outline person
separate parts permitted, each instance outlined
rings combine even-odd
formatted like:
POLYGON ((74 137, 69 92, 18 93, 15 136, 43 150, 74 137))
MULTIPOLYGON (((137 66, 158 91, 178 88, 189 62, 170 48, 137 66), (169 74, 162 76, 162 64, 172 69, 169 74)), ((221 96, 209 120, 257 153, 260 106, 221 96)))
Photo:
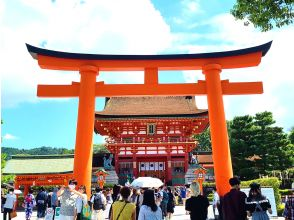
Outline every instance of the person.
POLYGON ((174 195, 175 197, 175 205, 178 205, 179 201, 179 191, 178 187, 175 187, 174 195))
POLYGON ((24 204, 26 220, 30 220, 33 212, 33 208, 36 204, 35 198, 33 194, 33 190, 31 189, 29 189, 28 193, 25 197, 24 200, 24 204))
POLYGON ((113 202, 112 197, 112 189, 108 188, 106 190, 106 208, 104 212, 104 215, 106 219, 108 219, 110 211, 110 208, 113 202))
POLYGON ((159 192, 161 197, 161 201, 160 206, 162 211, 163 217, 164 219, 167 215, 167 204, 169 199, 168 195, 166 191, 166 187, 162 186, 161 188, 160 186, 160 190, 159 192))
POLYGON ((213 195, 213 199, 212 203, 214 218, 217 219, 218 219, 219 215, 219 211, 220 201, 219 195, 218 195, 216 187, 213 187, 213 191, 212 189, 213 195))
POLYGON ((248 198, 246 198, 245 203, 246 210, 249 217, 252 216, 252 220, 269 220, 269 217, 266 212, 268 211, 271 215, 272 212, 271 207, 269 200, 266 197, 261 194, 260 184, 254 182, 250 184, 250 189, 248 198))
POLYGON ((103 193, 101 188, 97 187, 96 187, 95 191, 97 192, 92 196, 91 200, 92 208, 93 211, 92 214, 93 219, 97 220, 103 220, 104 218, 104 212, 106 205, 106 199, 103 193))
MULTIPOLYGON (((113 186, 112 193, 113 191, 112 196, 112 201, 114 202, 119 200, 120 199, 120 195, 121 185, 116 184, 113 186)), ((112 206, 111 204, 109 211, 109 220, 112 212, 112 206)))
POLYGON ((186 196, 187 191, 185 186, 184 186, 180 188, 180 196, 183 203, 183 206, 185 206, 186 196))
POLYGON ((242 220, 247 219, 247 215, 245 207, 245 201, 247 197, 245 193, 241 191, 240 190, 240 185, 241 183, 238 177, 234 177, 229 179, 229 183, 231 187, 231 190, 227 193, 224 196, 222 204, 222 217, 226 220, 237 220, 235 219, 242 220))
POLYGON ((117 201, 113 203, 112 208, 112 210, 110 220, 135 220, 136 218, 136 207, 134 203, 129 202, 129 198, 131 194, 131 191, 129 187, 125 186, 121 188, 120 193, 122 200, 117 201))
POLYGON ((207 218, 209 203, 208 199, 200 194, 200 187, 198 182, 192 182, 190 186, 191 193, 191 197, 190 198, 186 200, 185 206, 185 210, 189 212, 191 220, 206 220, 207 218))
POLYGON ((139 212, 140 208, 140 194, 138 189, 134 188, 132 190, 132 194, 130 200, 130 202, 134 203, 136 206, 136 219, 138 219, 139 212))
POLYGON ((75 189, 78 183, 77 182, 75 179, 71 179, 68 183, 68 186, 61 186, 60 190, 57 192, 57 196, 60 197, 60 204, 61 202, 60 211, 60 219, 65 220, 74 220, 75 212, 76 198, 81 194, 77 191, 75 189))
POLYGON ((4 206, 3 219, 6 220, 7 216, 8 213, 9 219, 9 220, 11 219, 10 214, 11 213, 15 210, 16 206, 16 201, 17 201, 15 193, 14 195, 14 190, 15 189, 11 188, 8 190, 8 194, 6 196, 6 200, 4 206))
POLYGON ((53 187, 53 190, 51 198, 51 204, 54 212, 53 213, 53 220, 55 215, 55 210, 58 205, 58 198, 57 194, 58 190, 56 186, 54 189, 53 187))
POLYGON ((139 212, 138 220, 161 220, 162 218, 162 212, 160 208, 155 202, 155 197, 154 190, 151 190, 149 189, 144 191, 143 200, 143 202, 139 212))
POLYGON ((172 219, 172 215, 174 212, 175 202, 175 198, 170 187, 167 187, 168 200, 167 207, 167 219, 172 219))
POLYGON ((37 213, 37 217, 40 218, 44 218, 45 216, 45 214, 47 206, 48 197, 47 193, 42 185, 40 188, 40 190, 36 197, 37 213))
POLYGON ((73 219, 79 220, 81 219, 82 211, 83 206, 87 204, 88 200, 87 202, 86 186, 82 185, 81 185, 78 190, 79 194, 76 200, 75 209, 75 216, 74 214, 75 218, 73 219))
POLYGON ((285 208, 283 214, 283 215, 285 218, 285 220, 294 220, 294 196, 292 195, 288 196, 288 197, 285 204, 285 208))

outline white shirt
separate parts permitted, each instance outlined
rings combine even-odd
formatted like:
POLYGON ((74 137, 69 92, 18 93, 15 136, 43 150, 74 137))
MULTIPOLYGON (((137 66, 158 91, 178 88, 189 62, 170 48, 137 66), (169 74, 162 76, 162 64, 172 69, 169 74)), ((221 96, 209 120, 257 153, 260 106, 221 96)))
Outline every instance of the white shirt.
POLYGON ((83 194, 82 198, 80 195, 76 200, 76 207, 77 213, 81 213, 82 211, 82 206, 87 204, 87 195, 85 194, 83 194))
POLYGON ((153 212, 149 206, 143 205, 142 205, 139 212, 138 220, 161 220, 162 218, 162 212, 160 207, 157 208, 156 212, 153 212))
POLYGON ((212 204, 214 205, 218 205, 216 204, 220 203, 220 199, 218 193, 216 192, 214 192, 213 196, 213 200, 212 204))
POLYGON ((6 201, 4 205, 4 208, 13 209, 14 205, 14 204, 16 201, 16 195, 14 194, 7 194, 6 197, 6 201))

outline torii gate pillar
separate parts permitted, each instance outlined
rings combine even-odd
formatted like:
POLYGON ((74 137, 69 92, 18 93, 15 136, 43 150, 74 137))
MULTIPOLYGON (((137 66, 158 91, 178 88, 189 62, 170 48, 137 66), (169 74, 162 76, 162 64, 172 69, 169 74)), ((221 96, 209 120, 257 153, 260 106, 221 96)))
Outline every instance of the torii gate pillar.
POLYGON ((229 144, 228 137, 225 115, 223 102, 221 80, 220 81, 221 66, 218 64, 209 64, 204 66, 202 70, 206 80, 206 86, 210 127, 212 146, 212 153, 213 159, 216 185, 219 186, 218 189, 220 195, 223 195, 230 190, 229 180, 233 175, 229 144))
POLYGON ((78 182, 79 185, 85 185, 89 196, 91 189, 92 167, 93 139, 94 124, 95 112, 95 96, 96 76, 98 75, 98 71, 97 67, 93 66, 82 66, 80 69, 81 80, 79 94, 79 101, 78 114, 76 135, 76 139, 74 163, 74 177, 78 182))

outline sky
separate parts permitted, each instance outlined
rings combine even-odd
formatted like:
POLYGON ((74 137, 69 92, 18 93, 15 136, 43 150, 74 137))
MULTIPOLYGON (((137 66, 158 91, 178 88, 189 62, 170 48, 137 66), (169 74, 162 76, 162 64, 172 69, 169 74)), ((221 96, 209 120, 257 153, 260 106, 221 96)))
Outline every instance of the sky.
MULTIPOLYGON (((221 79, 228 79, 233 82, 262 81, 264 88, 264 94, 260 95, 228 96, 224 97, 226 119, 248 114, 253 115, 258 112, 265 111, 272 111, 277 125, 283 127, 286 133, 294 126, 293 110, 294 106, 294 86, 293 57, 291 53, 294 49, 293 43, 294 31, 293 25, 263 33, 251 25, 244 26, 244 21, 236 21, 229 13, 235 2, 231 0, 224 1, 214 0, 185 0, 173 1, 151 0, 106 0, 77 0, 12 0, 8 1, 0 1, 0 48, 1 100, 1 117, 4 123, 1 127, 2 146, 28 149, 43 146, 74 148, 78 105, 78 99, 50 98, 38 98, 36 94, 37 84, 69 84, 73 81, 79 81, 79 73, 48 70, 41 69, 26 50, 25 43, 46 49, 80 53, 107 54, 174 54, 215 52, 239 49, 256 46, 273 40, 272 47, 259 66, 245 69, 222 70, 221 79)), ((194 82, 205 79, 201 71, 171 71, 159 73, 159 83, 176 83, 194 82)), ((143 72, 101 72, 96 80, 108 83, 143 83, 143 72)), ((206 96, 197 96, 196 101, 199 108, 207 108, 206 96)), ((102 110, 104 106, 104 98, 96 98, 96 111, 102 110)), ((94 144, 104 143, 104 137, 94 134, 94 144)))

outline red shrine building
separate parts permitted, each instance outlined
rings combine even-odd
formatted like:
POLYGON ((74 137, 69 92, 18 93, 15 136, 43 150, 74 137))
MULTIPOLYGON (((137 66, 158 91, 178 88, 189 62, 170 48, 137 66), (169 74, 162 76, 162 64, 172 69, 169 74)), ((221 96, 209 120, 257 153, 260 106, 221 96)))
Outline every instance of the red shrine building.
POLYGON ((198 109, 195 101, 195 97, 189 96, 165 96, 155 97, 147 96, 145 97, 116 97, 106 98, 105 102, 105 106, 103 110, 95 113, 95 132, 106 137, 106 146, 110 152, 114 155, 115 165, 115 170, 118 175, 120 184, 124 184, 128 179, 129 181, 140 176, 150 176, 162 179, 166 184, 177 185, 185 184, 185 175, 188 169, 189 164, 189 154, 193 149, 197 147, 197 142, 192 136, 202 132, 209 126, 208 111, 205 109, 198 109))

